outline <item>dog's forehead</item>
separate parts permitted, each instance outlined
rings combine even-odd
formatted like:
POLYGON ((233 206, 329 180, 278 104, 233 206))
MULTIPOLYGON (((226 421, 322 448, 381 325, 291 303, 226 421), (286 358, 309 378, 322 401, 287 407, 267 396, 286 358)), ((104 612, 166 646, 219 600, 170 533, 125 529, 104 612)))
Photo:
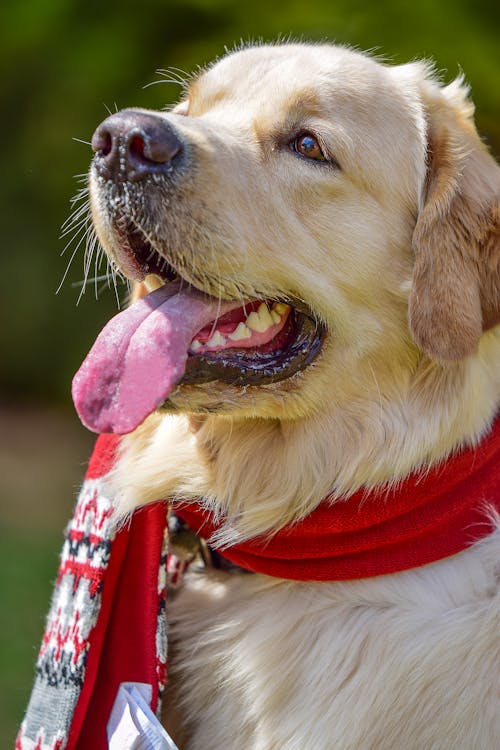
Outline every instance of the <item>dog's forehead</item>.
POLYGON ((365 55, 335 45, 277 45, 248 48, 228 55, 204 72, 190 87, 190 98, 193 107, 192 114, 202 114, 217 107, 244 104, 247 115, 253 107, 260 112, 266 108, 276 110, 297 100, 303 100, 310 103, 315 101, 327 110, 341 100, 345 101, 351 99, 361 103, 364 91, 367 98, 373 99, 374 86, 382 97, 390 94, 388 88, 389 78, 384 67, 365 55))
POLYGON ((191 85, 188 94, 190 103, 189 114, 193 119, 199 118, 211 126, 247 136, 241 142, 245 146, 256 134, 260 142, 295 131, 297 127, 317 129, 328 138, 338 160, 344 168, 380 192, 383 183, 392 194, 408 193, 413 204, 420 191, 425 172, 425 123, 417 85, 419 73, 416 68, 412 75, 402 75, 401 66, 387 66, 365 54, 333 45, 279 45, 248 48, 228 55, 199 76, 191 85))

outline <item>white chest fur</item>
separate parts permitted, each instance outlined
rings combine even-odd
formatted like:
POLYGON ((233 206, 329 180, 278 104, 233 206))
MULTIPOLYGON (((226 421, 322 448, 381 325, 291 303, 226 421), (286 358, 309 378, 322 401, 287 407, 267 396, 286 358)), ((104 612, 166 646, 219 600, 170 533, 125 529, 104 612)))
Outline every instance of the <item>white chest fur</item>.
MULTIPOLYGON (((500 595, 498 585, 499 533, 461 554, 421 568, 394 575, 343 583, 298 583, 256 575, 190 574, 185 587, 168 606, 172 681, 170 692, 174 694, 188 732, 183 750, 413 750, 492 750, 500 741, 500 595)), ((165 705, 165 718, 168 725, 169 705, 165 705)))

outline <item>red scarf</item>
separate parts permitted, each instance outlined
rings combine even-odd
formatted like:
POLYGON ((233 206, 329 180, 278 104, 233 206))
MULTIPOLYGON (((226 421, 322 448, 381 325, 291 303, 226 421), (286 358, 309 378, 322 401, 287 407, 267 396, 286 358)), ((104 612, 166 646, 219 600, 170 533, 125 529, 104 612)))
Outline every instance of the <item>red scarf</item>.
MULTIPOLYGON (((491 431, 478 446, 461 451, 429 470, 417 472, 399 483, 392 489, 360 490, 346 499, 332 501, 327 498, 307 517, 272 534, 259 537, 219 550, 224 557, 248 570, 288 579, 326 581, 353 579, 392 573, 427 564, 459 552, 493 531, 493 511, 500 511, 500 488, 498 472, 498 459, 500 455, 500 417, 491 431)), ((177 514, 199 535, 208 541, 218 527, 201 505, 188 503, 175 508, 177 514)))

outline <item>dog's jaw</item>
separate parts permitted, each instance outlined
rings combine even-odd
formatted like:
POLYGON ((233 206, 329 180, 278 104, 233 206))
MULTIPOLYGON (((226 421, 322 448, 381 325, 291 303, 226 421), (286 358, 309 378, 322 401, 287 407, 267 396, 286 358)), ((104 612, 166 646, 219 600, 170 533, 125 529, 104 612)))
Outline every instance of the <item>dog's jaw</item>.
MULTIPOLYGON (((270 300, 224 301, 192 287, 164 261, 163 266, 157 259, 152 284, 156 288, 107 324, 73 380, 73 396, 76 408, 84 424, 96 432, 128 433, 137 427, 151 412, 160 407, 168 408, 170 397, 176 387, 220 381, 234 388, 251 386, 256 388, 290 378, 309 366, 321 349, 326 330, 309 315, 282 302, 270 300)), ((124 271, 130 266, 151 285, 150 265, 156 262, 143 249, 146 239, 140 245, 125 236, 124 245, 114 249, 124 271)))

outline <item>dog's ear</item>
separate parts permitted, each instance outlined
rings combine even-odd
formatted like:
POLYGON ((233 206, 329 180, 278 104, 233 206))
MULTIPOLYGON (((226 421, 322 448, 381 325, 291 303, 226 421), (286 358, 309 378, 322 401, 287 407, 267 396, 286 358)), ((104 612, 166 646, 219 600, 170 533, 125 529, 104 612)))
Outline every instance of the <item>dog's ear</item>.
POLYGON ((424 198, 413 236, 415 262, 412 288, 409 301, 409 324, 416 343, 432 357, 441 360, 458 360, 471 354, 476 350, 482 332, 500 322, 500 168, 480 140, 473 122, 473 106, 467 97, 468 90, 459 79, 443 89, 432 81, 425 81, 423 96, 427 114, 428 136, 428 163, 424 198))

